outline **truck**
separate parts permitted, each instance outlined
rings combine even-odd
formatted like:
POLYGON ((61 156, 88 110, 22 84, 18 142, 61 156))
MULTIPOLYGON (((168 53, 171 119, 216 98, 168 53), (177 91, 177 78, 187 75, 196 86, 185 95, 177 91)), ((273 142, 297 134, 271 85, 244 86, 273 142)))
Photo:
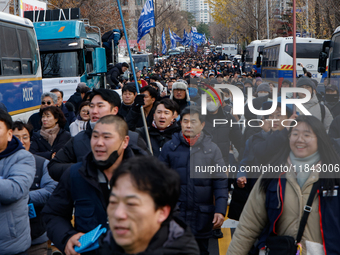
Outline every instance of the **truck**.
POLYGON ((238 52, 238 45, 236 44, 222 44, 222 55, 224 54, 228 56, 233 55, 231 56, 235 56, 238 52))
POLYGON ((57 10, 35 11, 25 12, 25 16, 32 19, 38 41, 42 71, 42 80, 43 92, 47 92, 54 88, 58 88, 64 92, 64 100, 67 100, 74 93, 79 82, 85 82, 89 88, 94 88, 105 87, 105 74, 107 70, 105 51, 101 46, 101 38, 100 29, 95 27, 90 26, 86 20, 79 20, 79 14, 71 16, 73 12, 80 13, 73 9, 66 9, 64 10, 57 10), (98 32, 98 40, 94 39, 93 33, 89 36, 85 28, 95 28, 98 32), (54 13, 59 11, 59 16, 54 13))

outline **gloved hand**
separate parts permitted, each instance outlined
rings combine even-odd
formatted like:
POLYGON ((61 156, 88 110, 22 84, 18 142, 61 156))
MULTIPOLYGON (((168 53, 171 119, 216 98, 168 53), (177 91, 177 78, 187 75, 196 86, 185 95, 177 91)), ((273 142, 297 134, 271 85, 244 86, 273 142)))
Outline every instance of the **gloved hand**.
POLYGON ((139 108, 144 105, 145 105, 144 100, 145 95, 144 94, 140 94, 136 96, 134 102, 133 106, 133 110, 138 111, 139 111, 139 108))

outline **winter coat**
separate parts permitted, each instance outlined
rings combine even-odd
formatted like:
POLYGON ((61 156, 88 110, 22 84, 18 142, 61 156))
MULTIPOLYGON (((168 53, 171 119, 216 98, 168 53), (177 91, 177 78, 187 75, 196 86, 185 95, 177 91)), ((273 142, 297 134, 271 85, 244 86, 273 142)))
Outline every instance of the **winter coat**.
POLYGON ((68 100, 67 102, 72 103, 74 107, 75 111, 75 115, 76 114, 79 112, 79 108, 82 101, 81 94, 80 92, 75 92, 68 100))
MULTIPOLYGON (((181 130, 180 126, 175 122, 169 127, 162 131, 161 131, 156 128, 152 126, 148 128, 151 143, 153 152, 154 157, 158 157, 162 150, 162 148, 167 141, 171 140, 173 134, 177 132, 180 132, 181 130)), ((146 132, 144 127, 136 129, 136 132, 140 134, 140 135, 144 140, 147 144, 146 132)))
POLYGON ((201 136, 194 146, 190 147, 183 137, 182 132, 173 134, 172 139, 165 144, 159 157, 159 159, 167 164, 171 168, 176 170, 179 174, 181 178, 181 193, 178 201, 179 217, 189 225, 196 238, 210 238, 212 234, 212 229, 213 225, 212 221, 215 213, 226 214, 228 195, 228 185, 226 173, 220 173, 213 177, 208 173, 194 172, 199 168, 218 165, 222 168, 225 166, 221 152, 217 145, 212 142, 211 138, 202 132, 201 136))
POLYGON ((325 107, 326 105, 332 114, 333 118, 338 117, 336 116, 340 115, 340 103, 339 101, 334 103, 328 102, 326 100, 325 105, 325 107))
POLYGON ((223 111, 221 107, 218 110, 217 114, 212 114, 208 113, 205 120, 205 125, 204 130, 209 133, 212 137, 212 141, 218 146, 222 153, 224 162, 227 165, 229 162, 230 141, 234 145, 237 150, 240 151, 241 147, 242 133, 240 127, 236 123, 236 119, 229 113, 223 111), (220 124, 213 126, 214 119, 224 119, 228 120, 228 124, 220 124), (231 120, 233 123, 232 127, 230 127, 231 120))
POLYGON ((37 155, 34 155, 35 160, 36 164, 36 172, 33 183, 31 186, 29 193, 29 203, 33 203, 34 208, 37 216, 30 219, 31 234, 32 240, 32 245, 40 244, 48 241, 46 233, 46 227, 42 219, 41 215, 41 211, 52 193, 56 187, 58 183, 54 181, 48 174, 47 165, 49 161, 44 158, 37 155))
POLYGON ((334 138, 340 138, 340 116, 336 116, 338 117, 335 117, 330 126, 329 131, 328 133, 329 137, 334 138))
POLYGON ((57 152, 68 142, 71 137, 70 133, 61 128, 55 139, 52 146, 40 135, 40 131, 36 132, 34 132, 31 141, 31 145, 29 151, 32 153, 40 156, 50 160, 52 157, 53 152, 57 152))
POLYGON ((119 83, 118 77, 124 73, 122 70, 122 63, 119 63, 113 66, 113 67, 109 69, 106 75, 107 79, 107 82, 113 89, 116 88, 119 83))
POLYGON ((232 199, 229 207, 228 218, 238 220, 243 210, 245 204, 252 189, 255 184, 261 173, 248 173, 245 171, 245 167, 256 166, 260 165, 254 155, 254 141, 259 142, 265 141, 269 133, 262 131, 252 136, 247 140, 242 160, 240 162, 240 166, 237 174, 237 178, 243 177, 247 177, 247 182, 244 188, 239 188, 235 182, 234 189, 232 195, 232 199))
MULTIPOLYGON (((321 107, 317 97, 314 93, 313 96, 308 102, 303 104, 303 105, 311 114, 313 116, 317 118, 321 121, 322 121, 322 116, 321 107)), ((329 109, 325 106, 325 117, 323 123, 326 130, 328 132, 330 126, 333 119, 332 115, 329 109)), ((296 109, 299 114, 302 115, 304 115, 298 107, 296 109)))
POLYGON ((125 119, 131 109, 132 105, 126 105, 123 103, 122 103, 119 109, 119 115, 123 116, 125 119))
POLYGON ((72 103, 66 103, 65 105, 63 102, 60 108, 63 112, 66 119, 69 125, 76 120, 75 111, 75 110, 72 103))
MULTIPOLYGON (((87 233, 101 224, 105 227, 107 224, 107 216, 106 209, 108 205, 99 183, 98 178, 99 178, 98 171, 93 162, 93 154, 89 153, 82 163, 80 162, 67 169, 60 180, 60 182, 42 211, 43 218, 47 227, 47 235, 59 250, 64 251, 66 244, 70 237, 79 232, 87 233), (73 227, 71 222, 74 207, 74 214, 75 222, 73 227)), ((135 154, 129 146, 124 151, 123 161, 141 154, 135 154)))
POLYGON ((86 127, 87 121, 83 121, 83 120, 76 119, 75 121, 71 123, 70 128, 70 133, 72 137, 73 137, 79 133, 80 132, 86 129, 86 127))
POLYGON ((0 236, 0 253, 3 255, 20 253, 26 251, 31 245, 31 237, 30 232, 28 210, 29 190, 33 182, 36 169, 35 168, 35 161, 33 155, 24 149, 18 139, 14 135, 12 141, 8 145, 6 150, 0 153, 0 236))
MULTIPOLYGON (((90 124, 88 121, 86 128, 86 130, 81 132, 74 137, 71 138, 60 150, 50 162, 48 166, 49 174, 54 180, 59 181, 63 173, 73 164, 78 162, 82 162, 84 157, 91 151, 91 147, 90 142, 92 133, 92 129, 90 124)), ((143 139, 135 132, 129 131, 128 134, 130 138, 129 145, 134 152, 144 155, 148 154, 149 152, 145 143, 143 139)))
MULTIPOLYGON (((280 236, 287 235, 296 238, 299 225, 305 206, 313 185, 319 178, 317 172, 312 172, 301 189, 297 182, 295 173, 291 172, 280 176, 280 183, 277 179, 273 179, 269 185, 266 192, 260 189, 260 183, 261 177, 254 187, 245 206, 231 243, 228 249, 227 255, 242 254, 246 255, 254 243, 256 239, 260 239, 257 245, 261 249, 265 244, 266 237, 273 231, 280 236)), ((340 254, 338 238, 340 232, 339 215, 333 212, 337 212, 340 205, 340 195, 325 196, 321 184, 319 190, 312 203, 312 210, 310 214, 301 240, 302 248, 302 255, 311 254, 315 254, 322 255, 324 249, 330 254, 340 254), (317 250, 314 246, 319 246, 317 250)), ((337 193, 339 188, 335 188, 337 193)))
MULTIPOLYGON (((170 220, 166 220, 161 226, 161 227, 151 240, 145 252, 137 253, 137 255, 141 255, 145 254, 152 255, 199 255, 199 249, 196 242, 194 237, 191 232, 189 227, 184 223, 177 218, 170 220)), ((100 247, 98 251, 98 255, 121 255, 126 254, 122 248, 117 244, 113 238, 111 230, 110 230, 99 239, 99 243, 100 247)))
MULTIPOLYGON (((141 108, 132 107, 125 118, 129 128, 129 130, 134 131, 137 129, 135 128, 140 128, 144 126, 142 115, 140 109, 141 108)), ((153 107, 146 118, 146 122, 148 127, 150 127, 152 123, 155 110, 153 107)))

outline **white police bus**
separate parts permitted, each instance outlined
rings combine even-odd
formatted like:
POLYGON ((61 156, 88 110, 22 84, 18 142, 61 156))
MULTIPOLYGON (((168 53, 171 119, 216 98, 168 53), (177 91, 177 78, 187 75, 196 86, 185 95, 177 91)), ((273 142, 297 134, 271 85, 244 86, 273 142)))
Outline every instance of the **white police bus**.
POLYGON ((40 104, 42 92, 42 80, 40 58, 36 35, 31 20, 0 12, 0 102, 3 103, 14 120, 18 119, 27 120, 31 114, 40 108, 40 104))
MULTIPOLYGON (((279 87, 284 79, 293 80, 293 37, 280 37, 272 40, 265 45, 263 50, 262 69, 262 78, 278 82, 279 87)), ((300 63, 312 74, 312 78, 320 80, 322 76, 318 72, 318 64, 319 54, 322 49, 324 40, 311 38, 299 38, 298 36, 296 43, 296 64, 300 63)), ((303 69, 297 65, 297 76, 303 75, 303 69)))
POLYGON ((257 73, 261 73, 262 58, 261 58, 262 53, 264 48, 264 45, 270 41, 269 39, 265 39, 263 40, 257 40, 253 41, 246 47, 245 62, 245 69, 243 69, 247 72, 251 72, 253 68, 254 69, 255 69, 257 73), (260 57, 261 59, 260 63, 257 63, 258 57, 260 57))

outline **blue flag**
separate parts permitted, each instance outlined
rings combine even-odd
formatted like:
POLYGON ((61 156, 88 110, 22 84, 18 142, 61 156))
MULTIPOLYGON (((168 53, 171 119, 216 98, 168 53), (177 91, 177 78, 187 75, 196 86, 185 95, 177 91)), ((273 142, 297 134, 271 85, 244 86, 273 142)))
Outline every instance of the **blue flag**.
POLYGON ((182 42, 182 45, 186 46, 190 44, 190 34, 185 31, 185 28, 184 30, 182 42))
POLYGON ((162 37, 162 53, 164 56, 167 52, 167 46, 166 45, 165 32, 163 28, 162 37))
POLYGON ((177 41, 175 42, 179 42, 182 43, 182 39, 174 32, 172 32, 173 38, 177 41))
POLYGON ((169 27, 169 31, 171 46, 171 50, 175 49, 176 47, 176 41, 172 35, 171 30, 170 32, 170 28, 169 27))
POLYGON ((139 42, 143 36, 149 33, 151 28, 154 27, 155 27, 155 22, 154 9, 153 0, 147 0, 142 10, 140 17, 138 21, 138 28, 137 43, 139 43, 139 42))

